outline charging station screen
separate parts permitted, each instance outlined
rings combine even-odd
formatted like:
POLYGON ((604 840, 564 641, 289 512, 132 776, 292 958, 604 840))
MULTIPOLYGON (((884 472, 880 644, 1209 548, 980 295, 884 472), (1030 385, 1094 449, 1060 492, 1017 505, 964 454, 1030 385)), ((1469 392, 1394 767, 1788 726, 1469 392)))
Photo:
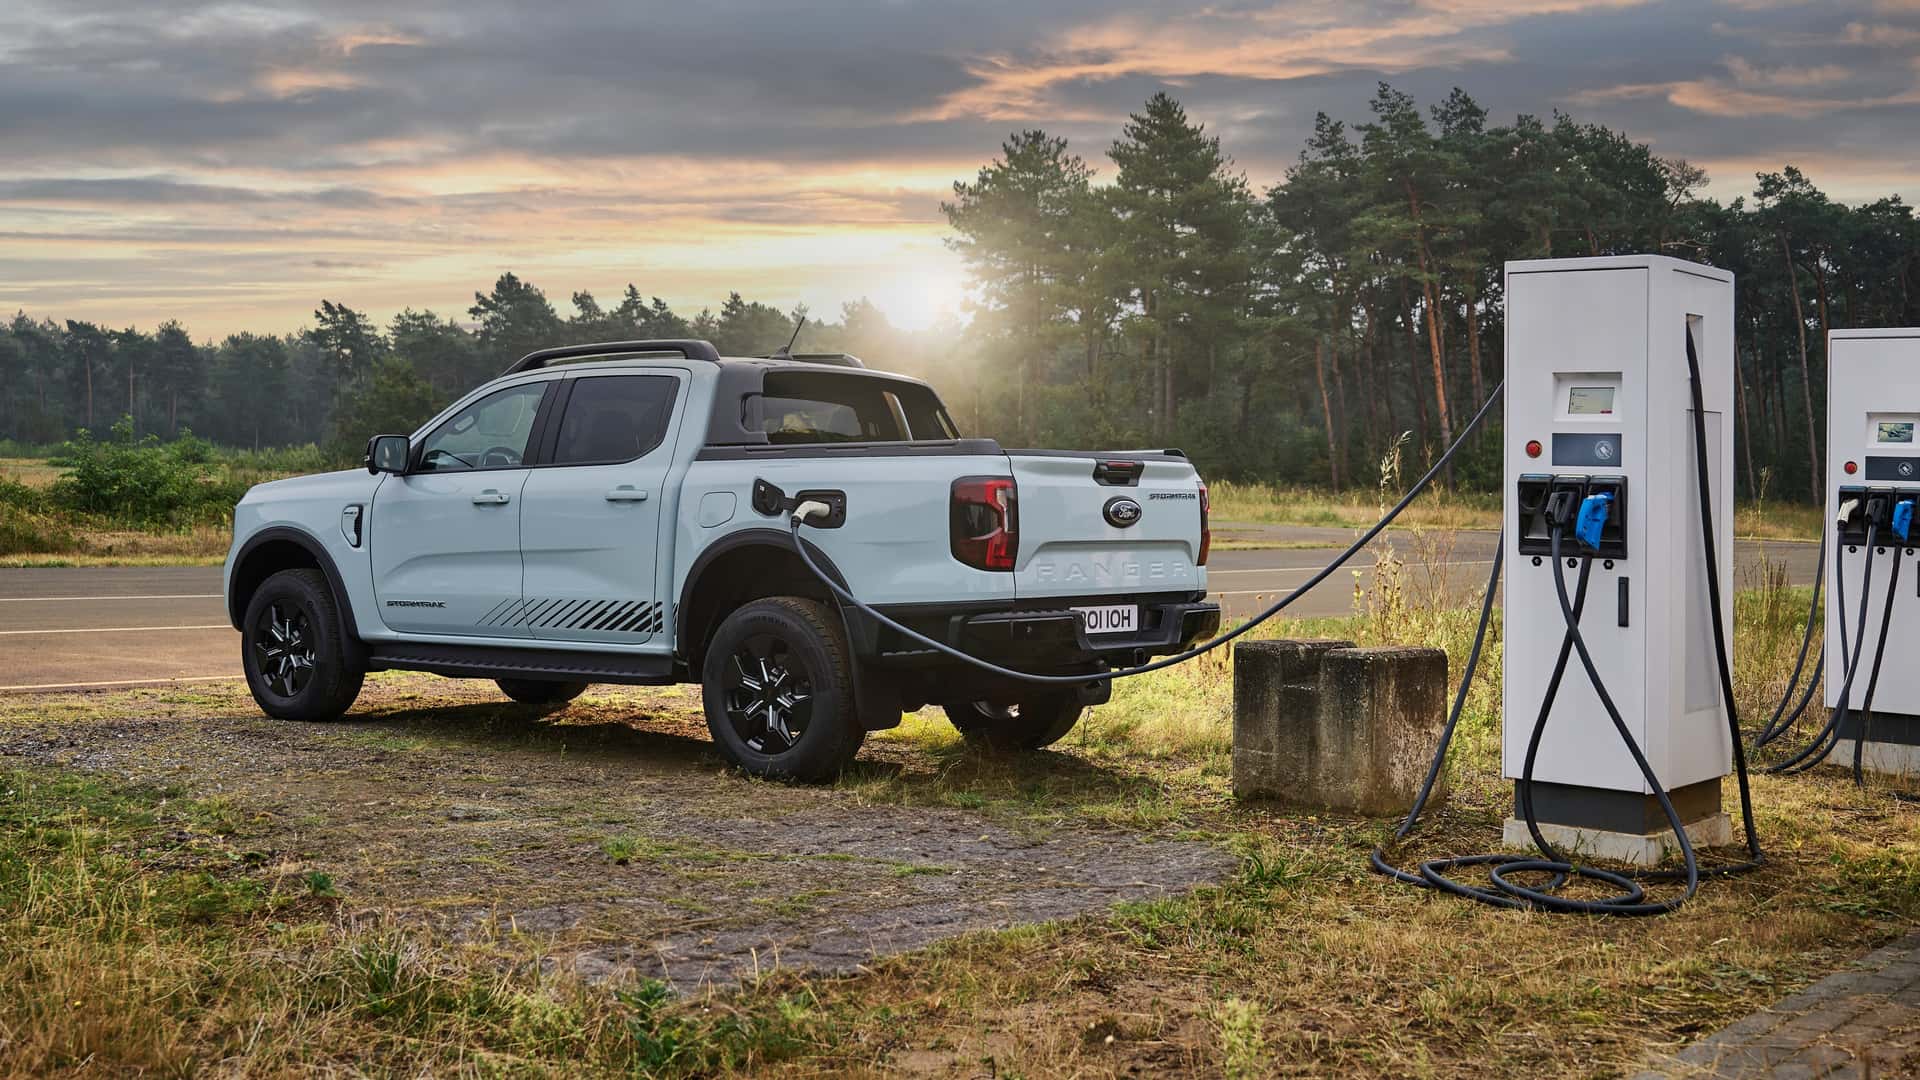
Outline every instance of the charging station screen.
POLYGON ((1575 386, 1570 388, 1567 413, 1571 416, 1612 415, 1614 408, 1615 388, 1600 386, 1575 386))
POLYGON ((1915 421, 1882 421, 1877 424, 1877 442, 1883 444, 1895 444, 1910 445, 1915 442, 1915 421))

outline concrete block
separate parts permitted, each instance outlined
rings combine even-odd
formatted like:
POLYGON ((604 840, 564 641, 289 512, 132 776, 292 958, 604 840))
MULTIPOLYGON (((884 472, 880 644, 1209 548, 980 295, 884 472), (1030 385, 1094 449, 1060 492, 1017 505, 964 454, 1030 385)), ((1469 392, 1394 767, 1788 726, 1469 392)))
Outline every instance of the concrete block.
MULTIPOLYGON (((1238 798, 1271 798, 1295 805, 1381 815, 1405 812, 1417 793, 1444 724, 1449 692, 1446 654, 1439 649, 1407 647, 1359 649, 1344 641, 1264 641, 1244 644, 1236 649, 1235 690, 1234 791, 1238 798)), ((1444 796, 1444 782, 1436 788, 1436 796, 1444 796)))

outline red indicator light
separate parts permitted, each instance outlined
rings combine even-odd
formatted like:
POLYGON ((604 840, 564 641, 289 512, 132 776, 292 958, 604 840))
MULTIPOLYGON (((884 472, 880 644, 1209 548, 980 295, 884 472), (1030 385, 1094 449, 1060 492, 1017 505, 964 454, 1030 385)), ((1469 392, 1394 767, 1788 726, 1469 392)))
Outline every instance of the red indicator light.
POLYGON ((1858 471, 1858 466, 1857 462, 1849 460, 1843 466, 1844 472, 1849 475, 1855 475, 1858 471))
POLYGON ((1536 458, 1540 457, 1543 451, 1542 443, 1538 440, 1530 440, 1525 447, 1525 451, 1528 457, 1532 458, 1536 458))

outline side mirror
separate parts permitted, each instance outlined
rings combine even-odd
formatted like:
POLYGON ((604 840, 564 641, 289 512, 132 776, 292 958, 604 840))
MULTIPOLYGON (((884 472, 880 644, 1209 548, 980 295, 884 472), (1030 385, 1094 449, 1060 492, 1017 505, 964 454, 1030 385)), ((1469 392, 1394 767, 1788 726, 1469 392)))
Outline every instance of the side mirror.
POLYGON ((410 450, 408 436, 395 434, 383 434, 369 438, 364 463, 370 473, 381 473, 406 474, 410 450))

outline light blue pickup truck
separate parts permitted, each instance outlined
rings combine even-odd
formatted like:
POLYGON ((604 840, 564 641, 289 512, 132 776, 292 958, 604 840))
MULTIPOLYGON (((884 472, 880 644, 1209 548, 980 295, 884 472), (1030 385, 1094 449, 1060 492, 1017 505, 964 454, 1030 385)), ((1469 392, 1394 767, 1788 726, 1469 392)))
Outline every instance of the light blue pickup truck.
POLYGON ((951 646, 1027 673, 1088 676, 1178 650, 1218 628, 1219 607, 1206 601, 1207 489, 1178 450, 1100 453, 1004 450, 991 439, 964 438, 930 386, 838 354, 725 359, 706 341, 666 340, 571 346, 534 352, 412 433, 371 438, 364 469, 262 483, 238 503, 224 589, 252 693, 266 714, 295 721, 333 720, 352 706, 368 670, 407 669, 493 680, 513 700, 557 706, 595 683, 701 683, 711 735, 728 758, 750 773, 813 780, 833 776, 855 755, 867 732, 897 725, 903 712, 938 703, 961 731, 1001 745, 1033 748, 1056 741, 1109 692, 1108 680, 1042 686, 988 673, 913 642, 835 597, 800 558, 772 490, 823 503, 804 540, 820 569, 873 609, 951 646))

